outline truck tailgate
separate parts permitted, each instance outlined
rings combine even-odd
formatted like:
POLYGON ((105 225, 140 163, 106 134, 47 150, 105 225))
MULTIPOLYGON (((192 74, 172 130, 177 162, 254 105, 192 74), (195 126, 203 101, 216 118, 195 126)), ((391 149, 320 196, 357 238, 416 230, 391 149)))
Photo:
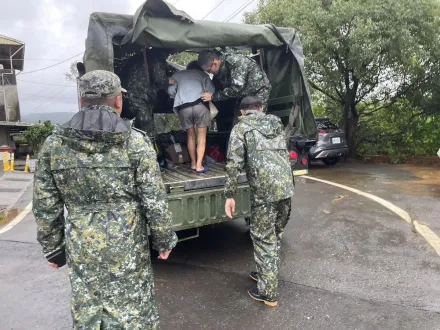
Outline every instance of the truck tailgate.
MULTIPOLYGON (((225 163, 208 164, 210 171, 203 174, 198 174, 192 170, 189 164, 173 165, 166 169, 162 173, 162 177, 167 190, 169 192, 174 189, 179 188, 185 191, 208 188, 219 187, 224 186, 226 180, 225 163)), ((246 175, 247 174, 243 173, 239 176, 238 184, 247 182, 246 175)))
MULTIPOLYGON (((206 173, 198 175, 190 168, 190 165, 179 165, 171 167, 162 172, 162 177, 168 193, 168 200, 169 206, 172 216, 172 226, 173 230, 178 231, 188 229, 192 229, 225 221, 228 221, 224 207, 225 200, 223 196, 223 189, 226 179, 225 164, 217 163, 208 165, 210 171, 206 173)), ((239 184, 235 198, 237 203, 234 218, 249 217, 251 209, 250 194, 250 189, 246 182, 246 176, 244 173, 239 176, 239 184)))

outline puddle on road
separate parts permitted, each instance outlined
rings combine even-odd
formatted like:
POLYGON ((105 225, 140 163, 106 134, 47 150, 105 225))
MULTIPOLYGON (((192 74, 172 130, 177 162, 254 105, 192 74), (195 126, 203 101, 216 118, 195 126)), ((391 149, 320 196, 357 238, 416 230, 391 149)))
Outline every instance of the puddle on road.
POLYGON ((440 168, 436 167, 424 167, 408 165, 399 166, 399 168, 412 174, 416 177, 416 180, 398 181, 392 181, 384 182, 384 184, 389 185, 393 185, 399 187, 402 192, 409 195, 420 196, 425 196, 440 197, 440 168))
POLYGON ((8 224, 9 223, 20 213, 20 210, 15 208, 13 209, 5 210, 0 212, 0 227, 1 227, 8 224))

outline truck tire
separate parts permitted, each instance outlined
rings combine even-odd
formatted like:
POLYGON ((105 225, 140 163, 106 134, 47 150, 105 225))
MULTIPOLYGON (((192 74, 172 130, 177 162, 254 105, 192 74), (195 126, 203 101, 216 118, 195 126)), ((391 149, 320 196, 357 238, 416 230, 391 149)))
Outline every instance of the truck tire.
POLYGON ((248 227, 250 226, 250 219, 251 218, 247 217, 243 219, 245 220, 245 222, 248 227))

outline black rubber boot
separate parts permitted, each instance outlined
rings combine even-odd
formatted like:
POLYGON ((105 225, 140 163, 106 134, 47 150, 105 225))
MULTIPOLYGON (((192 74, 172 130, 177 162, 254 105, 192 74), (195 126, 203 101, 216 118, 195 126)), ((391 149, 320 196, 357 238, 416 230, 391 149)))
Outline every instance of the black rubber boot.
POLYGON ((258 272, 254 271, 251 271, 250 274, 250 278, 255 281, 258 282, 258 272))
POLYGON ((266 305, 272 307, 276 307, 278 303, 277 302, 276 300, 272 300, 259 294, 258 289, 257 287, 252 287, 252 288, 248 290, 248 292, 251 298, 252 298, 255 300, 262 302, 266 305))

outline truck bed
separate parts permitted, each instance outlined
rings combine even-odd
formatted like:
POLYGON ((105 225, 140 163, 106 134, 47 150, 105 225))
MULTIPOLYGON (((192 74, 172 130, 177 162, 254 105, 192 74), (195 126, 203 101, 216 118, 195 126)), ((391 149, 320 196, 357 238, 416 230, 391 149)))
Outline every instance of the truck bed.
MULTIPOLYGON (((203 174, 198 174, 190 168, 190 164, 173 165, 166 169, 162 173, 162 177, 167 190, 169 192, 174 189, 182 189, 185 191, 199 189, 210 188, 224 186, 226 180, 225 163, 217 163, 206 165, 211 170, 203 174)), ((239 178, 239 184, 247 182, 245 173, 242 173, 239 178)))
MULTIPOLYGON (((175 231, 196 228, 229 220, 227 219, 224 209, 225 200, 223 196, 223 188, 226 181, 225 163, 208 164, 209 172, 202 174, 197 174, 191 169, 189 164, 171 166, 162 172, 162 177, 167 190, 169 207, 172 214, 172 226, 175 231)), ((250 194, 250 189, 246 182, 246 176, 244 173, 239 176, 239 183, 235 198, 237 203, 235 217, 248 217, 251 211, 250 194)))

